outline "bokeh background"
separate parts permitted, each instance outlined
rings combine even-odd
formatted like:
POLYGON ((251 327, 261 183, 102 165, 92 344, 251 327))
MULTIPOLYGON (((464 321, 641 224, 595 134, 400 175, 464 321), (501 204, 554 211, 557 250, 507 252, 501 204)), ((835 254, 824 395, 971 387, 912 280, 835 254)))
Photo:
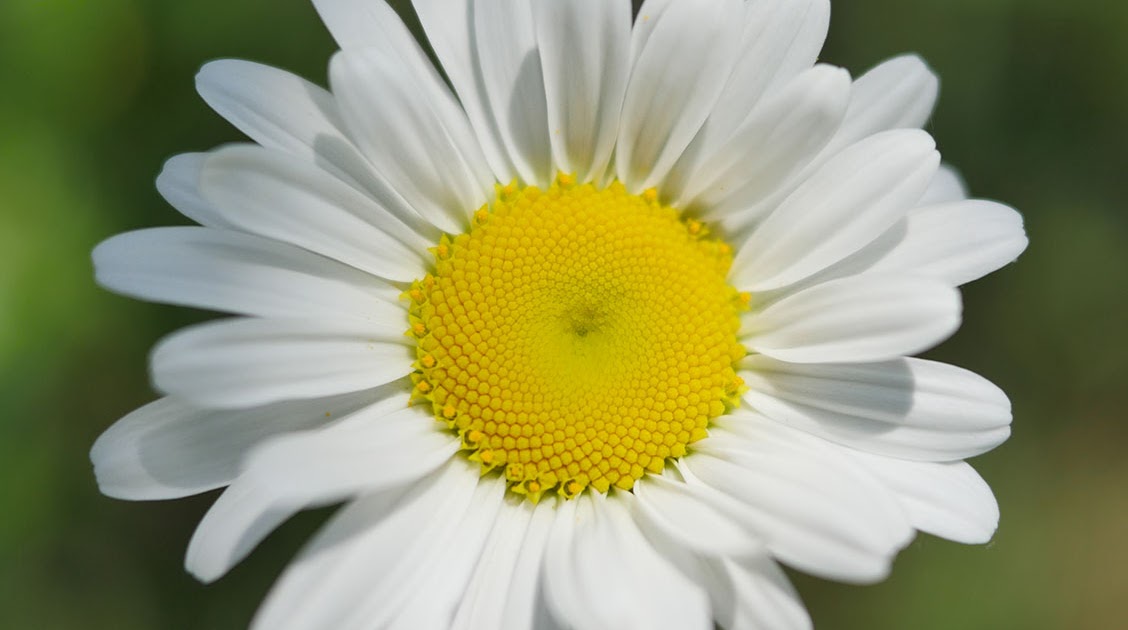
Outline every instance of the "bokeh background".
MULTIPOLYGON (((90 248, 121 230, 184 222, 156 193, 152 181, 167 156, 241 139, 194 95, 192 75, 205 60, 235 56, 281 66, 323 83, 333 44, 306 0, 1 0, 0 5, 0 629, 224 629, 245 627, 271 582, 329 510, 306 514, 283 527, 245 562, 213 587, 200 586, 180 568, 186 541, 212 497, 144 504, 121 503, 98 495, 87 454, 96 436, 122 414, 154 398, 146 373, 146 352, 161 335, 211 315, 132 301, 100 291, 91 281, 90 248)), ((960 333, 930 355, 974 369, 1000 384, 1014 400, 1014 438, 975 463, 996 490, 1002 509, 1001 527, 990 545, 969 548, 922 535, 898 558, 892 578, 876 586, 849 586, 794 576, 819 628, 1108 629, 1128 627, 1128 237, 1128 2, 1116 0, 838 0, 823 60, 850 68, 856 75, 892 54, 917 50, 942 76, 942 96, 931 127, 947 160, 960 166, 974 195, 1007 201, 1024 212, 1032 245, 1019 263, 965 288, 965 323, 960 333)))

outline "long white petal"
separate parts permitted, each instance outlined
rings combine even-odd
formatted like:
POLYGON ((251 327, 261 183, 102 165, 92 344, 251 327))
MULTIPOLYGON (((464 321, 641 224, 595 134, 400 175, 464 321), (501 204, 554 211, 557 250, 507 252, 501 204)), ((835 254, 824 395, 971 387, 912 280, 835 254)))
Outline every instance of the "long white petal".
POLYGON ((103 433, 94 444, 90 454, 100 490, 106 495, 126 500, 157 500, 178 498, 204 492, 227 485, 237 476, 243 456, 254 445, 277 434, 313 428, 387 397, 396 397, 395 386, 306 401, 295 401, 241 410, 217 410, 197 408, 175 398, 166 397, 144 406, 123 417, 103 433))
POLYGON ((545 84, 537 42, 532 3, 506 0, 474 0, 473 7, 474 44, 477 52, 480 75, 486 98, 501 139, 516 170, 525 183, 545 187, 551 180, 552 153, 549 135, 545 84))
POLYGON ((459 234, 468 228, 470 215, 487 201, 492 180, 481 170, 483 159, 479 151, 469 155, 462 153, 454 138, 471 134, 468 123, 461 112, 450 112, 432 105, 432 100, 398 61, 380 53, 377 49, 347 49, 334 56, 330 68, 330 80, 349 128, 370 162, 411 205, 420 215, 445 232, 459 234))
POLYGON ((637 528, 629 513, 630 495, 616 493, 606 498, 600 494, 587 493, 581 500, 574 518, 564 515, 558 517, 548 549, 545 570, 545 588, 546 600, 553 615, 562 626, 582 630, 606 628, 639 629, 705 629, 710 627, 711 619, 706 594, 658 553, 637 528), (629 590, 621 587, 625 584, 633 585, 629 590), (616 597, 606 597, 609 592, 615 593, 616 597))
POLYGON ((761 550, 760 542, 727 516, 701 500, 682 483, 659 475, 647 475, 634 487, 635 500, 631 502, 632 514, 643 531, 649 533, 653 531, 678 546, 700 554, 719 557, 747 557, 761 550))
POLYGON ((341 131, 342 122, 333 96, 322 88, 286 71, 247 61, 228 59, 207 63, 196 76, 197 91, 213 109, 260 145, 317 161, 324 167, 338 174, 363 180, 370 168, 341 131))
POLYGON ((746 559, 718 559, 709 563, 705 576, 711 583, 709 590, 713 598, 713 608, 719 624, 726 630, 805 630, 812 627, 811 619, 797 593, 784 573, 771 557, 757 555, 746 559))
POLYGON ((141 299, 261 317, 353 317, 375 321, 401 321, 404 311, 397 298, 399 292, 392 286, 358 270, 291 245, 245 233, 194 227, 167 227, 143 230, 117 235, 100 244, 93 252, 96 279, 105 288, 141 299))
POLYGON ((503 503, 487 539, 484 543, 480 559, 468 583, 465 595, 459 604, 450 627, 457 630, 497 630, 501 628, 509 591, 515 581, 514 570, 517 563, 536 508, 521 498, 507 497, 503 503))
POLYGON ((827 66, 818 66, 801 74, 783 89, 767 97, 743 125, 732 131, 714 153, 701 159, 701 167, 691 175, 686 188, 675 205, 700 209, 701 218, 712 220, 752 205, 814 156, 832 136, 837 128, 849 99, 850 76, 843 70, 827 66))
POLYGON ((830 153, 879 132, 895 129, 918 129, 924 126, 934 107, 938 94, 939 82, 937 77, 918 55, 905 55, 885 61, 864 74, 855 81, 851 94, 851 102, 839 133, 826 150, 830 153))
POLYGON ((893 272, 910 273, 940 279, 955 287, 978 279, 1014 261, 1027 248, 1028 240, 1024 230, 1022 216, 1012 208, 995 202, 978 200, 967 200, 915 209, 907 216, 904 232, 899 242, 869 269, 870 273, 893 272))
POLYGON ((500 622, 495 626, 484 626, 482 630, 497 628, 501 630, 539 630, 553 624, 543 601, 542 590, 544 579, 544 560, 550 533, 553 528, 558 511, 570 514, 575 502, 569 501, 562 504, 547 498, 541 501, 533 512, 520 545, 520 550, 514 564, 505 598, 504 608, 500 622))
POLYGON ((481 75, 479 53, 480 44, 477 40, 476 25, 476 2, 472 0, 413 0, 413 4, 430 43, 464 108, 487 160, 498 181, 507 183, 522 175, 508 154, 498 123, 494 118, 486 86, 481 75))
POLYGON ((964 462, 930 463, 910 461, 850 451, 854 456, 883 483, 895 493, 915 528, 940 537, 967 544, 981 544, 989 541, 997 528, 999 519, 999 506, 989 486, 970 465, 964 462))
POLYGON ((202 406, 242 408, 282 401, 322 397, 367 389, 404 377, 412 371, 412 356, 401 327, 375 324, 352 319, 319 319, 309 320, 234 319, 195 326, 168 336, 155 347, 151 360, 152 375, 156 388, 202 406))
POLYGON ((732 72, 722 93, 706 121, 671 173, 670 179, 683 181, 692 173, 700 170, 700 160, 716 152, 759 106, 762 98, 774 89, 785 84, 814 64, 827 32, 830 9, 829 0, 759 0, 746 3, 741 45, 732 72))
POLYGON ((409 281, 422 276, 426 251, 431 243, 374 201, 335 177, 296 157, 252 146, 233 146, 216 151, 207 161, 202 172, 201 189, 204 196, 222 212, 224 219, 244 230, 305 248, 390 280, 409 281))
POLYGON ((919 205, 924 206, 962 201, 969 198, 967 186, 959 172, 949 164, 941 164, 935 176, 919 202, 919 205))
POLYGON ((206 153, 186 153, 177 155, 166 161, 156 180, 156 188, 163 198, 179 212, 196 223, 209 227, 231 229, 235 228, 212 203, 204 198, 200 191, 200 178, 203 166, 210 154, 206 153))
MULTIPOLYGON (((455 628, 456 617, 469 589, 479 586, 473 582, 477 568, 498 558, 486 555, 490 550, 490 538, 498 528, 511 532, 506 526, 513 520, 513 514, 501 512, 507 500, 506 491, 507 483, 503 476, 481 479, 469 509, 452 536, 435 549, 426 563, 417 567, 425 585, 416 589, 404 605, 402 610, 389 627, 398 630, 413 630, 419 628, 455 628)), ((371 628, 370 620, 386 608, 385 602, 371 600, 353 614, 354 626, 357 630, 371 628)), ((502 589, 507 585, 503 582, 495 581, 484 586, 502 589)))
MULTIPOLYGON (((740 290, 761 291, 776 289, 801 280, 839 261, 864 247, 905 215, 921 197, 939 164, 934 142, 928 134, 918 130, 897 130, 869 137, 843 151, 815 173, 753 231, 736 256, 731 274, 732 284, 740 290)), ((734 214, 732 221, 741 221, 734 214)))
POLYGON ((936 345, 955 331, 960 324, 961 304, 959 293, 947 284, 927 278, 873 274, 834 280, 802 290, 769 306, 762 311, 747 314, 742 332, 745 345, 750 349, 780 360, 799 363, 842 362, 874 362, 914 354, 936 345))
POLYGON ((641 7, 632 42, 633 66, 625 97, 615 159, 618 177, 633 193, 659 184, 694 137, 717 101, 729 75, 739 41, 743 3, 739 0, 720 0, 704 3, 687 0, 673 0, 657 15, 644 22, 653 0, 641 7))
POLYGON ((609 2, 605 0, 561 0, 533 3, 539 50, 544 77, 548 116, 547 121, 556 169, 576 175, 579 181, 600 181, 611 159, 618 131, 620 113, 630 69, 630 37, 631 21, 630 6, 625 2, 609 2))
POLYGON ((902 458, 947 461, 977 455, 999 445, 1009 434, 1012 407, 1004 392, 984 378, 962 368, 922 359, 903 359, 867 364, 791 364, 760 356, 747 358, 740 373, 750 387, 744 398, 756 410, 786 424, 857 449, 902 458))
POLYGON ((458 447, 457 441, 436 429, 437 423, 425 413, 409 407, 390 412, 387 405, 378 405, 356 413, 329 427, 321 429, 278 436, 252 449, 246 457, 241 474, 215 503, 202 520, 189 545, 185 566, 200 580, 210 582, 223 575, 280 524, 302 509, 327 505, 355 496, 407 486, 430 473, 447 461, 458 447))
POLYGON ((405 490, 365 496, 349 504, 336 515, 290 565, 271 591, 252 624, 254 630, 313 630, 344 627, 352 613, 367 605, 380 605, 385 608, 380 615, 371 615, 365 620, 369 628, 387 624, 415 589, 426 589, 426 584, 419 571, 434 550, 456 532, 476 494, 480 476, 467 462, 455 457, 446 467, 405 490))
POLYGON ((750 413, 728 418, 727 426, 740 429, 739 433, 713 429, 709 438, 695 444, 695 451, 683 461, 692 474, 689 483, 703 482, 722 497, 739 502, 739 510, 726 503, 734 518, 740 519, 758 535, 777 558, 801 570, 831 579, 861 582, 876 581, 887 576, 893 555, 912 539, 913 531, 893 496, 864 469, 841 453, 837 446, 750 413))

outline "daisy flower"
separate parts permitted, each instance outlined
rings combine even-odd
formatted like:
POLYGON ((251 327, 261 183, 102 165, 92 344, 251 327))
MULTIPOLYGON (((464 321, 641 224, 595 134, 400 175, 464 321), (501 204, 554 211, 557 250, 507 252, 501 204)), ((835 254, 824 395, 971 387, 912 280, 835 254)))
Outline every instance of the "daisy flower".
POLYGON ((998 387, 959 367, 908 357, 938 344, 957 329, 962 314, 958 287, 1014 260, 1027 244, 1019 214, 1002 204, 970 199, 922 127, 936 100, 938 81, 918 57, 896 57, 854 80, 845 70, 816 62, 830 18, 827 0, 647 0, 634 20, 628 0, 415 0, 414 6, 441 67, 437 68, 384 0, 314 0, 341 50, 331 59, 329 91, 285 72, 245 61, 209 62, 196 79, 203 99, 254 142, 171 158, 156 183, 167 201, 202 227, 155 228, 115 236, 93 252, 98 282, 128 296, 234 314, 170 335, 151 354, 154 385, 166 396, 116 422, 95 444, 91 455, 102 492, 128 500, 170 499, 225 487, 188 544, 187 569, 204 582, 217 580, 287 518, 306 507, 345 504, 284 573, 254 619, 254 628, 725 629, 810 627, 810 618, 777 562, 825 578, 859 583, 880 580, 917 530, 965 543, 986 542, 999 515, 990 489, 963 460, 991 449, 1009 437, 1010 404, 998 387))

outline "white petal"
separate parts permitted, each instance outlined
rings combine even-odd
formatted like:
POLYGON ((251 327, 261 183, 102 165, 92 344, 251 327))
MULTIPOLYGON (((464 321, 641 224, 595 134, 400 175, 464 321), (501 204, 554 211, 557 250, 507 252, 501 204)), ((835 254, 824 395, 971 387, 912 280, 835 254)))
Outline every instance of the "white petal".
POLYGON ((468 583, 465 595, 458 607, 450 627, 459 630, 497 630, 501 627, 509 589, 514 582, 513 572, 522 551, 522 545, 536 508, 522 499, 505 498, 487 539, 484 543, 480 559, 468 583))
POLYGON ((966 184, 958 171, 948 164, 942 164, 918 204, 923 206, 967 200, 969 196, 966 184))
POLYGON ((428 241, 374 201, 343 182, 300 158, 252 146, 234 146, 216 151, 207 161, 202 172, 201 189, 205 197, 219 208, 225 220, 243 230, 299 246, 391 280, 408 281, 422 276, 428 241))
POLYGON ((835 132, 848 103, 850 79, 846 71, 828 66, 818 66, 801 74, 785 88, 769 96, 739 129, 733 130, 712 155, 702 159, 700 169, 692 175, 686 190, 676 205, 700 208, 702 219, 714 220, 735 209, 743 209, 769 193, 816 154, 835 132))
MULTIPOLYGON (((632 44, 633 66, 625 97, 617 146, 616 161, 618 177, 633 193, 658 185, 669 171, 696 134, 717 101, 731 70, 739 40, 743 3, 738 0, 720 0, 704 3, 687 0, 674 0, 656 16, 640 27, 637 21, 632 44)), ((642 6, 639 21, 648 11, 647 6, 642 6)))
POLYGON ((191 227, 168 227, 143 230, 117 235, 100 244, 92 253, 97 281, 110 290, 146 300, 263 317, 307 317, 320 316, 353 317, 378 321, 403 320, 404 309, 398 302, 396 288, 355 269, 287 244, 239 232, 191 227))
POLYGON ((919 129, 925 125, 938 97, 939 80, 921 58, 915 55, 905 55, 888 60, 880 64, 857 79, 852 90, 850 105, 838 135, 826 150, 832 152, 874 134, 891 129, 919 129))
POLYGON ((799 363, 838 362, 873 362, 914 354, 936 345, 954 332, 960 324, 961 303, 958 291, 939 281, 909 276, 894 276, 873 274, 834 280, 802 290, 769 306, 761 312, 746 315, 743 331, 745 345, 750 349, 780 360, 799 363))
POLYGON ((896 494, 914 527, 937 536, 967 544, 981 544, 989 541, 997 528, 999 517, 999 507, 991 489, 972 467, 964 462, 933 463, 929 462, 915 462, 856 452, 852 452, 854 456, 873 474, 896 494))
POLYGON ((785 363, 760 356, 746 359, 741 374, 750 388, 744 398, 752 407, 778 421, 858 449, 903 458, 933 460, 953 460, 980 454, 1000 444, 1009 434, 1012 407, 1004 392, 982 377, 958 367, 920 359, 900 359, 878 363, 805 365, 785 363))
POLYGON ((648 475, 634 487, 635 500, 631 502, 632 512, 641 529, 649 535, 653 532, 676 546, 704 555, 722 557, 745 557, 758 552, 761 548, 759 541, 725 515, 701 500, 682 483, 660 475, 648 475))
POLYGON ((505 597, 504 608, 500 622, 495 626, 484 625, 481 630, 540 630, 550 623, 551 619, 541 598, 543 579, 543 566, 546 546, 558 511, 570 513, 568 506, 574 506, 574 502, 568 501, 566 505, 560 505, 554 500, 545 498, 536 506, 520 544, 520 549, 511 574, 507 577, 510 581, 505 597))
POLYGON ((557 519, 547 550, 545 572, 545 594, 550 610, 561 626, 581 630, 608 628, 637 629, 705 629, 711 627, 711 618, 705 593, 659 554, 636 527, 628 512, 630 495, 616 493, 607 498, 600 494, 589 493, 580 498, 574 518, 563 513, 557 519))
POLYGON ((701 482, 740 504, 731 513, 754 531, 778 559, 799 569, 828 579, 863 582, 882 579, 887 575, 893 555, 912 538, 913 532, 901 509, 889 492, 836 446, 752 414, 729 415, 725 425, 741 429, 739 434, 713 429, 710 437, 695 444, 695 451, 683 461, 692 474, 689 483, 701 482))
POLYGON ((631 16, 629 3, 603 0, 561 0, 533 3, 538 45, 544 77, 548 116, 547 121, 556 169, 575 174, 579 181, 600 181, 610 161, 618 130, 619 117, 630 69, 630 40, 631 16))
POLYGON ((384 491, 411 484, 441 466, 458 448, 457 440, 437 429, 437 423, 427 414, 413 408, 403 408, 390 412, 389 405, 378 405, 354 414, 327 428, 278 436, 249 451, 240 475, 220 497, 204 517, 189 544, 185 566, 199 579, 206 582, 216 580, 245 557, 256 545, 280 524, 302 509, 327 505, 361 494, 384 491))
POLYGON ((440 234, 418 217, 409 206, 372 167, 346 135, 336 100, 328 91, 288 72, 251 62, 236 60, 221 60, 206 64, 197 76, 197 90, 216 111, 263 147, 308 158, 339 179, 367 195, 417 232, 436 241, 440 234))
POLYGON ((210 201, 204 199, 200 192, 200 178, 204 163, 210 155, 206 153, 185 153, 173 157, 166 161, 156 180, 156 187, 164 199, 184 216, 202 225, 215 228, 235 228, 232 224, 226 220, 210 201))
POLYGON ((737 561, 732 559, 719 559, 710 563, 704 576, 710 583, 708 589, 713 599, 713 609, 719 625, 726 630, 802 630, 811 628, 811 621, 805 607, 787 577, 772 558, 758 555, 737 561))
POLYGON ((252 62, 225 58, 205 64, 196 77, 196 86, 199 93, 214 110, 256 142, 264 147, 312 158, 318 157, 318 140, 323 138, 342 139, 336 103, 327 91, 289 72, 252 62))
POLYGON ((1024 231, 1022 216, 1010 207, 992 201, 968 200, 914 209, 907 218, 904 234, 898 244, 869 269, 873 272, 901 272, 936 278, 956 286, 978 279, 1014 261, 1027 247, 1028 241, 1024 231))
POLYGON ((349 48, 335 55, 330 65, 330 81, 352 135, 375 168, 420 215, 445 232, 459 234, 468 228, 470 215, 487 201, 492 179, 482 167, 484 160, 476 145, 460 146, 457 138, 471 138, 471 130, 462 111, 441 106, 449 94, 436 100, 397 59, 370 48, 349 48))
POLYGON ((712 154, 723 145, 757 108, 763 96, 775 87, 783 85, 814 64, 827 32, 830 11, 829 0, 758 0, 746 3, 741 45, 733 70, 719 99, 710 115, 670 176, 676 179, 686 176, 683 171, 699 171, 699 159, 712 154))
POLYGON ((431 45, 465 110, 487 160, 498 181, 507 183, 522 175, 514 164, 508 153, 492 109, 479 66, 479 44, 475 30, 475 0, 413 0, 413 4, 431 45))
POLYGON ((245 452, 259 442, 274 435, 316 427, 395 393, 390 387, 307 401, 295 401, 241 410, 212 410, 193 407, 175 398, 163 398, 133 411, 114 424, 97 439, 90 452, 100 490, 106 495, 127 500, 156 500, 178 498, 208 491, 228 484, 234 479, 245 452))
POLYGON ((360 498, 341 510, 288 567, 268 596, 252 624, 254 630, 308 630, 353 628, 348 619, 366 606, 381 605, 383 610, 358 622, 365 628, 381 627, 388 622, 414 590, 428 588, 419 570, 437 547, 457 530, 475 496, 480 476, 467 462, 455 457, 445 468, 402 492, 382 493, 360 498))
MULTIPOLYGON (((419 566, 418 571, 424 581, 422 587, 416 588, 390 627, 399 630, 412 630, 424 628, 453 628, 456 616, 469 589, 475 586, 498 587, 504 588, 507 584, 495 582, 479 585, 472 583, 476 570, 483 564, 497 559, 484 556, 489 550, 489 540, 498 526, 512 533, 500 521, 512 521, 512 514, 500 512, 506 502, 506 480, 502 477, 484 478, 479 484, 466 515, 452 536, 433 551, 426 564, 419 566)), ((370 628, 369 619, 386 609, 385 603, 370 600, 366 610, 360 609, 354 617, 356 628, 370 628)))
POLYGON ((803 279, 845 258, 875 239, 907 213, 920 197, 931 180, 939 162, 934 142, 928 134, 915 130, 899 130, 872 136, 843 151, 821 168, 757 227, 741 248, 733 264, 731 282, 740 290, 763 291, 779 288, 803 279))
MULTIPOLYGON (((442 123, 450 141, 472 169, 475 177, 489 189, 493 179, 473 130, 467 123, 465 113, 412 34, 395 11, 384 0, 315 0, 315 6, 335 38, 343 49, 364 48, 394 67, 402 69, 402 73, 411 78, 411 86, 401 86, 395 89, 411 89, 412 93, 419 92, 427 106, 442 123)), ((385 150, 398 148, 390 138, 382 138, 379 146, 385 150)), ((424 131, 419 129, 398 129, 399 134, 424 131)), ((382 93, 373 106, 379 107, 387 95, 382 93)))
POLYGON ((358 320, 322 319, 309 320, 236 319, 198 325, 168 336, 155 347, 151 360, 152 375, 157 388, 203 406, 242 408, 281 401, 321 397, 367 389, 404 377, 412 371, 413 352, 406 344, 402 327, 375 324, 358 320))
POLYGON ((473 7, 474 45, 477 51, 480 75, 490 109, 501 139, 518 174, 525 183, 545 187, 551 180, 551 148, 547 118, 545 84, 538 50, 532 3, 507 0, 474 0, 473 7))

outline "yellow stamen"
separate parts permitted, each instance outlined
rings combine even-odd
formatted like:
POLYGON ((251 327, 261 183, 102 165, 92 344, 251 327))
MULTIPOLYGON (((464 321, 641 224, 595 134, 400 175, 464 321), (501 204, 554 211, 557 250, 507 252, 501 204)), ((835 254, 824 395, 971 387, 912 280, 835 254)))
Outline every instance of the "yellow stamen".
POLYGON ((739 315, 751 298, 726 284, 733 251, 698 220, 683 220, 676 210, 660 205, 656 189, 632 196, 618 181, 603 190, 562 173, 547 190, 510 184, 499 188, 494 202, 476 212, 469 232, 442 240, 433 250, 436 272, 411 285, 411 330, 418 342, 414 398, 429 401, 435 417, 458 432, 463 447, 485 472, 501 466, 512 490, 534 501, 553 488, 563 498, 573 498, 589 487, 604 493, 612 486, 628 490, 648 472, 660 473, 669 459, 686 455, 688 445, 705 437, 712 420, 734 406, 744 387, 733 366, 746 353, 738 341, 739 315))

